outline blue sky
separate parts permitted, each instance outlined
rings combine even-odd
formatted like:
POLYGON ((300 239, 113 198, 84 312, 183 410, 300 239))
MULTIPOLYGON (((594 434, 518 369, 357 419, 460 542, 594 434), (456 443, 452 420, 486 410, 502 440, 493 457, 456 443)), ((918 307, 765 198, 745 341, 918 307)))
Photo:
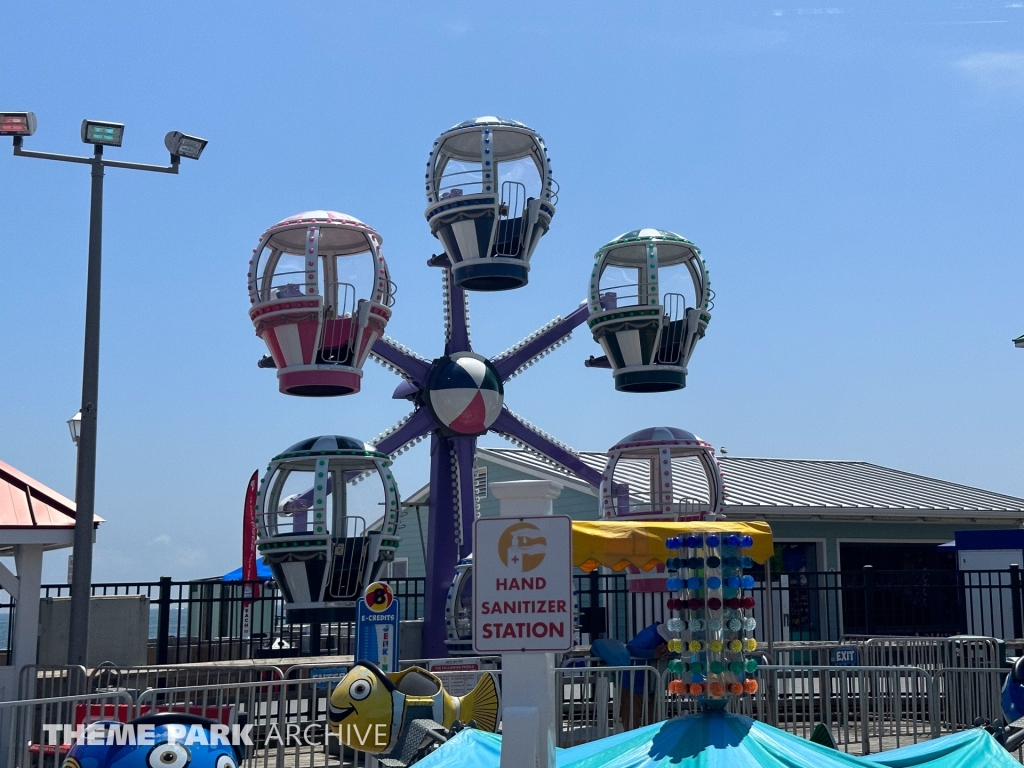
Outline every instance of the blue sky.
MULTIPOLYGON (((534 256, 530 285, 520 291, 472 297, 474 343, 494 354, 583 299, 593 251, 623 231, 650 225, 683 233, 703 249, 717 296, 713 320, 691 362, 688 388, 675 394, 616 394, 608 371, 583 369, 582 360, 600 351, 585 331, 507 388, 510 408, 579 449, 602 450, 635 429, 660 423, 684 427, 737 455, 863 460, 1024 496, 1023 352, 1009 342, 1024 330, 1021 292, 1024 209, 1024 8, 1017 2, 845 4, 824 5, 750 2, 525 3, 501 7, 475 3, 30 3, 0 7, 0 108, 35 110, 40 126, 28 147, 82 153, 77 127, 84 116, 127 124, 119 159, 163 162, 162 134, 174 128, 210 138, 206 154, 175 177, 109 169, 106 190, 98 509, 108 520, 98 534, 96 580, 204 577, 237 567, 242 496, 248 475, 281 449, 311 434, 340 433, 370 439, 405 413, 407 404, 389 399, 397 378, 370 364, 359 396, 312 401, 279 395, 273 373, 255 368, 264 350, 247 318, 246 261, 262 230, 289 214, 317 207, 349 212, 378 228, 399 293, 389 334, 431 358, 441 346, 439 274, 423 263, 438 247, 425 222, 420 173, 434 136, 460 120, 491 113, 521 120, 544 134, 562 192, 553 226, 534 256)), ((80 391, 89 182, 86 168, 11 157, 0 152, 0 218, 4 286, 0 294, 0 458, 71 496, 75 455, 64 422, 77 409, 80 391)), ((396 464, 401 488, 409 494, 427 480, 425 443, 396 464)), ((65 556, 49 555, 45 576, 63 580, 65 556)))

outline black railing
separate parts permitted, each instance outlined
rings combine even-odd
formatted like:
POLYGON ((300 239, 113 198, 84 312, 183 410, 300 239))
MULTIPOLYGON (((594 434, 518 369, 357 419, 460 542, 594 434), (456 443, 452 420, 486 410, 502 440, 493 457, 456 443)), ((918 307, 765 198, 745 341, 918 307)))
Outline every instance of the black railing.
MULTIPOLYGON (((772 575, 771 601, 761 571, 750 594, 755 598, 756 638, 766 641, 769 620, 775 641, 829 641, 854 636, 947 636, 966 633, 1010 639, 1024 637, 1021 575, 1019 569, 988 571, 919 570, 890 571, 867 568, 858 571, 785 573, 772 575)), ((150 600, 150 663, 171 663, 352 653, 354 642, 352 623, 290 624, 286 620, 282 595, 274 586, 254 582, 255 597, 245 598, 245 583, 212 581, 176 582, 168 578, 154 582, 93 584, 93 596, 144 595, 150 600), (243 610, 250 605, 250 631, 248 639, 242 638, 243 610)), ((581 608, 580 629, 591 636, 608 635, 627 642, 638 629, 665 618, 663 593, 630 593, 626 574, 591 574, 573 576, 581 608)), ((401 618, 407 621, 423 617, 425 578, 388 579, 401 601, 401 618)), ((0 601, 0 661, 4 664, 11 641, 13 601, 3 592, 0 601)), ((66 597, 70 588, 66 585, 43 586, 42 597, 66 597)))
MULTIPOLYGON (((275 586, 264 583, 207 581, 179 582, 166 578, 156 582, 132 583, 102 583, 93 585, 92 596, 141 595, 150 598, 149 638, 150 662, 158 664, 214 661, 244 658, 272 658, 352 653, 354 644, 353 621, 318 624, 291 624, 286 621, 283 598, 275 586), (249 612, 249 637, 243 639, 243 616, 247 605, 249 612), (245 595, 246 586, 252 587, 251 598, 245 595)), ((400 619, 423 618, 424 578, 393 578, 388 580, 400 602, 400 619)), ((43 586, 42 597, 67 597, 69 590, 67 584, 43 586)))
MULTIPOLYGON (((756 603, 757 639, 767 640, 769 615, 775 641, 829 641, 854 636, 948 636, 967 633, 1009 639, 1024 637, 1021 575, 1019 569, 985 571, 917 570, 883 571, 868 567, 855 572, 809 572, 772 574, 771 606, 762 571, 751 593, 756 603)), ((625 574, 593 574, 575 577, 582 611, 581 628, 627 641, 637 629, 667 617, 663 609, 664 594, 630 594, 625 574)))
POLYGON ((996 571, 908 570, 879 570, 868 566, 858 571, 785 574, 773 577, 775 622, 783 640, 834 640, 854 635, 873 636, 949 636, 959 634, 985 635, 1008 639, 1022 637, 1020 569, 996 571))
POLYGON ((10 651, 13 645, 15 602, 12 596, 4 590, 0 590, 0 666, 11 664, 10 651))

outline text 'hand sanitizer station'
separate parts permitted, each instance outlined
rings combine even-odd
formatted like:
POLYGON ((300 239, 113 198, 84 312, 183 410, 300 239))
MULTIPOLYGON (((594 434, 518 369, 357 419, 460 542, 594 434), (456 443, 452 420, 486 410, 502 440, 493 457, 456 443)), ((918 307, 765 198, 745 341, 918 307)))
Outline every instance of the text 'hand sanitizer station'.
POLYGON ((574 604, 571 563, 572 523, 568 516, 553 516, 552 500, 560 495, 563 485, 554 481, 492 482, 489 489, 500 501, 500 517, 477 519, 474 530, 474 649, 481 654, 502 653, 503 697, 504 706, 501 768, 555 768, 555 692, 554 654, 572 649, 574 604))

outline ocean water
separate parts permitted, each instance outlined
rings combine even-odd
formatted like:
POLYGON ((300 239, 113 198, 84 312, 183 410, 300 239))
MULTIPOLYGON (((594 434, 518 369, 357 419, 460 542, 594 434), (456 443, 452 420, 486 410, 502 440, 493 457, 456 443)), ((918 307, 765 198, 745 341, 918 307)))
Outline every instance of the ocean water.
MULTIPOLYGON (((169 636, 188 636, 188 611, 187 607, 180 609, 176 606, 171 605, 169 612, 169 636)), ((151 604, 150 608, 148 637, 151 639, 157 638, 158 623, 159 619, 158 614, 158 610, 159 606, 151 604)))

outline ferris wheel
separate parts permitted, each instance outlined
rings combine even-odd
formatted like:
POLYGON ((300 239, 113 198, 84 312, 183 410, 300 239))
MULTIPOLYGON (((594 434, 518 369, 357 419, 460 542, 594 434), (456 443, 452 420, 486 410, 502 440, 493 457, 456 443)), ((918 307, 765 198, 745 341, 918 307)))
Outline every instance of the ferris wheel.
POLYGON ((269 349, 259 366, 276 370, 281 393, 321 398, 358 393, 365 361, 371 358, 402 377, 393 397, 410 401, 412 412, 368 444, 336 435, 309 439, 277 456, 262 481, 259 547, 299 618, 347 616, 356 586, 373 579, 397 547, 398 494, 389 468, 393 459, 429 435, 431 461, 423 652, 428 657, 445 655, 445 598, 457 563, 470 554, 474 519, 473 466, 478 438, 491 431, 539 455, 593 486, 611 506, 613 493, 599 471, 585 464, 572 448, 514 413, 505 402, 506 384, 566 341, 585 322, 605 354, 585 361, 588 367, 611 369, 616 389, 629 392, 672 391, 684 387, 688 360, 710 321, 713 297, 706 267, 697 246, 679 235, 660 229, 638 229, 619 236, 597 250, 585 301, 497 355, 487 357, 472 348, 467 291, 509 291, 528 284, 531 259, 554 219, 559 192, 543 137, 523 123, 491 116, 463 122, 440 134, 430 149, 424 179, 427 223, 444 249, 426 263, 440 270, 444 313, 443 354, 429 360, 384 334, 395 296, 378 231, 350 215, 329 211, 310 211, 286 219, 264 232, 249 264, 250 319, 269 349), (392 501, 377 532, 348 510, 344 486, 373 474, 382 482, 392 501), (311 485, 304 493, 282 494, 282 472, 308 472, 311 485), (319 483, 316 461, 328 468, 319 483))

